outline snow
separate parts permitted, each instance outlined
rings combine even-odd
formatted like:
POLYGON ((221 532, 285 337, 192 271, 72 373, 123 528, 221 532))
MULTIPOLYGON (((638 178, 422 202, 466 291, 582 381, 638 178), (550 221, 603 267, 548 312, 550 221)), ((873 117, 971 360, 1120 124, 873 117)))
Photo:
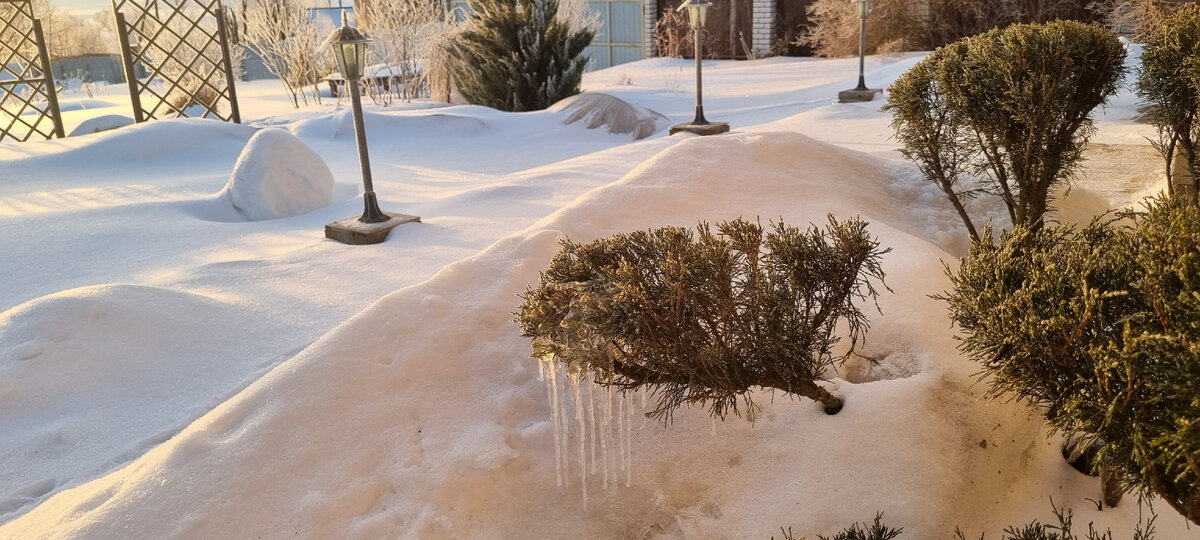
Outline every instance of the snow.
MULTIPOLYGON (((857 60, 774 59, 704 62, 706 117, 732 124, 732 133, 711 137, 653 135, 640 141, 575 124, 550 111, 513 114, 477 107, 422 103, 367 106, 366 119, 375 187, 382 209, 422 216, 374 246, 348 246, 322 238, 324 224, 361 213, 361 181, 350 113, 340 102, 292 112, 274 80, 238 86, 245 126, 190 119, 157 121, 63 140, 0 145, 0 246, 7 262, 0 286, 0 538, 766 538, 788 526, 798 535, 830 534, 880 512, 909 539, 948 538, 957 525, 971 536, 1050 516, 1051 500, 1123 538, 1146 511, 1131 495, 1117 508, 1098 511, 1099 483, 1065 465, 1038 412, 1018 404, 983 400, 974 365, 957 353, 944 305, 928 297, 949 286, 941 267, 965 253, 965 233, 949 203, 899 156, 881 103, 834 104, 836 92, 856 84, 857 60), (512 318, 522 292, 535 282, 564 236, 580 242, 629 230, 744 217, 820 224, 828 214, 863 217, 890 253, 882 261, 893 294, 882 295, 865 350, 881 364, 850 363, 826 383, 847 405, 833 417, 811 402, 763 393, 755 417, 713 424, 701 410, 681 409, 670 426, 644 420, 641 396, 622 403, 585 384, 576 391, 561 372, 550 392, 512 318), (331 194, 307 211, 263 220, 234 219, 219 197, 252 137, 285 132, 312 149, 333 175, 331 194)), ((1151 170, 1162 165, 1144 140, 1154 129, 1131 122, 1138 105, 1126 89, 1100 116, 1097 151, 1063 200, 1059 220, 1081 220, 1103 207, 1129 205, 1162 182, 1151 170)), ((586 75, 584 86, 683 123, 692 117, 691 61, 653 58, 586 75)), ((920 58, 919 54, 868 58, 867 85, 882 88, 920 58)), ((1159 539, 1200 538, 1200 533, 1160 502, 1159 539)), ((70 113, 68 130, 92 117, 129 111, 90 105, 70 113)), ((287 189, 252 194, 250 207, 295 202, 287 189)), ((257 161, 268 174, 290 167, 295 143, 277 143, 286 157, 257 161)), ((1001 213, 978 201, 974 211, 1001 213)))
POLYGON ((254 221, 289 217, 313 211, 331 204, 335 181, 332 174, 320 156, 296 136, 281 128, 267 128, 253 134, 238 158, 228 183, 217 195, 218 200, 228 204, 248 220, 254 221))
POLYGON ((97 133, 131 125, 134 123, 133 119, 120 115, 105 115, 97 117, 91 118, 80 123, 77 127, 66 135, 72 137, 88 134, 97 133))

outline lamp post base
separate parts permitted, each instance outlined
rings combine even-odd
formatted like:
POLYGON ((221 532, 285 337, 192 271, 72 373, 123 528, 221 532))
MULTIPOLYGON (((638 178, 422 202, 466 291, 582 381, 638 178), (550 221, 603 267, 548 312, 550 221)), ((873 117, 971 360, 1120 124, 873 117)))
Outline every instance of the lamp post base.
POLYGON ((325 236, 336 241, 352 245, 365 245, 381 243, 385 240, 392 229, 402 224, 412 222, 420 222, 420 218, 412 215, 384 212, 390 219, 376 223, 364 223, 360 217, 352 217, 327 224, 325 228, 325 236))
POLYGON ((688 132, 703 136, 708 135, 713 135, 728 132, 730 129, 728 122, 710 122, 702 123, 691 122, 675 125, 670 127, 669 134, 673 135, 680 132, 688 132))
POLYGON ((852 89, 840 91, 838 95, 838 103, 859 102, 868 102, 874 100, 877 95, 881 95, 882 90, 878 89, 852 89))

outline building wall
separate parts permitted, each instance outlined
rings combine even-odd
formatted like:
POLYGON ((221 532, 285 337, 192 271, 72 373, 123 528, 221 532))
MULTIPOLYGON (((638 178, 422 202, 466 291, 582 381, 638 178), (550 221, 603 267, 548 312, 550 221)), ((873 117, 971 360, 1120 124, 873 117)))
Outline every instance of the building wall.
POLYGON ((644 0, 644 52, 644 58, 650 58, 658 55, 656 47, 654 28, 658 18, 658 4, 657 0, 644 0))
MULTIPOLYGON (((780 10, 786 10, 792 14, 786 24, 797 26, 805 23, 804 11, 813 0, 752 0, 752 12, 750 28, 751 47, 757 57, 770 53, 781 37, 792 37, 795 33, 794 29, 780 27, 780 10)), ((678 6, 684 0, 645 0, 645 43, 646 57, 652 57, 657 55, 654 38, 654 27, 663 9, 678 6)), ((785 54, 804 54, 808 51, 791 47, 785 54)), ((713 18, 710 11, 710 22, 713 18)))

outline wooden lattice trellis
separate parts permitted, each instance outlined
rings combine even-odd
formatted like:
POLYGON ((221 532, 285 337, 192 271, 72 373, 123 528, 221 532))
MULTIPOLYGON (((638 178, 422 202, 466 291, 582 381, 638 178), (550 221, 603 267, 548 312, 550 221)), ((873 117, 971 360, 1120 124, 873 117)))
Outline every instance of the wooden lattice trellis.
POLYGON ((225 25, 225 16, 219 0, 112 0, 127 80, 131 81, 129 85, 135 120, 139 122, 166 117, 191 116, 213 118, 240 123, 240 118, 225 25), (141 63, 151 74, 146 80, 139 80, 135 75, 134 63, 141 63))
POLYGON ((44 36, 40 22, 34 16, 31 0, 0 0, 0 142, 9 137, 24 142, 36 135, 48 138, 64 136, 54 83, 46 50, 44 36))

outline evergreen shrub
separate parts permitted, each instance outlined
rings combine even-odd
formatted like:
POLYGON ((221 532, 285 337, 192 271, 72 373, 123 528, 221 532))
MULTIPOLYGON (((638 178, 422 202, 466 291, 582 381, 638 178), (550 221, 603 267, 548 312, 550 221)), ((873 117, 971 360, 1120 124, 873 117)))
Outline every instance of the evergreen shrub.
POLYGON ((848 359, 865 335, 869 322, 855 302, 876 299, 875 282, 883 283, 879 244, 867 231, 865 222, 856 218, 838 223, 831 215, 824 230, 814 226, 806 231, 777 222, 769 233, 759 224, 739 219, 718 224, 715 231, 705 222, 693 230, 670 227, 621 234, 581 244, 565 240, 536 287, 526 290, 516 318, 525 336, 532 339, 533 357, 565 363, 570 373, 590 375, 597 384, 614 386, 623 391, 646 388, 659 402, 648 416, 666 418, 681 404, 697 404, 721 420, 730 412, 739 416, 739 398, 749 410, 755 407, 748 393, 752 387, 768 387, 814 399, 831 415, 841 409, 842 401, 818 384, 825 370, 848 359), (836 353, 839 326, 848 329, 850 346, 844 353, 836 353))
POLYGON ((848 528, 838 533, 831 538, 820 535, 818 535, 818 540, 892 540, 900 536, 903 529, 895 529, 887 526, 882 523, 882 512, 876 514, 872 525, 854 523, 848 528))
MULTIPOLYGON (((1010 526, 1004 530, 1001 540, 1115 540, 1111 530, 1107 530, 1103 533, 1098 532, 1090 522, 1088 526, 1087 535, 1081 537, 1073 532, 1073 512, 1069 509, 1061 509, 1056 507, 1052 510, 1059 525, 1044 524, 1035 520, 1031 523, 1020 527, 1010 526)), ((1137 524, 1130 540, 1154 540, 1154 535, 1153 523, 1157 516, 1153 516, 1144 524, 1137 524)), ((967 540, 962 531, 956 528, 956 539, 961 540, 967 540)), ((981 534, 978 540, 985 540, 985 536, 981 534)))
POLYGON ((959 348, 982 365, 992 396, 1008 396, 1042 408, 1053 430, 1099 445, 1097 464, 1118 467, 1125 485, 1156 493, 1189 520, 1200 525, 1200 209, 1175 198, 1164 197, 1148 202, 1148 213, 1128 216, 1128 222, 1095 220, 1084 228, 1060 227, 1036 230, 1024 225, 1003 233, 995 244, 989 227, 957 270, 947 270, 954 288, 940 298, 948 302, 951 318, 964 332, 959 348))
POLYGON ((582 54, 594 37, 594 32, 587 28, 576 28, 559 17, 558 0, 468 0, 468 26, 448 47, 453 61, 450 70, 459 92, 468 102, 507 111, 530 111, 544 109, 565 98, 580 93, 580 83, 587 59, 582 54))
POLYGON ((1067 181, 1080 163, 1084 144, 1095 129, 1090 115, 1093 109, 1115 93, 1124 71, 1125 48, 1115 35, 1100 26, 1067 20, 1035 24, 1019 24, 991 31, 944 46, 904 75, 890 89, 885 109, 893 112, 893 126, 904 153, 919 164, 924 174, 942 189, 958 210, 970 232, 976 228, 962 207, 962 200, 983 192, 999 196, 1005 203, 1011 223, 1040 229, 1049 210, 1053 190, 1067 181), (958 187, 960 174, 984 174, 987 180, 965 189, 958 187))
MULTIPOLYGON (((1191 187, 1189 195, 1195 204, 1196 193, 1200 192, 1200 109, 1200 6, 1191 6, 1176 11, 1164 20, 1149 34, 1143 48, 1141 59, 1142 63, 1137 84, 1137 94, 1154 106, 1150 118, 1159 130, 1159 140, 1156 145, 1168 163, 1166 169, 1169 180, 1175 171, 1173 160, 1182 159, 1191 175, 1191 187)), ((1174 182, 1168 182, 1169 189, 1174 189, 1174 182)))

